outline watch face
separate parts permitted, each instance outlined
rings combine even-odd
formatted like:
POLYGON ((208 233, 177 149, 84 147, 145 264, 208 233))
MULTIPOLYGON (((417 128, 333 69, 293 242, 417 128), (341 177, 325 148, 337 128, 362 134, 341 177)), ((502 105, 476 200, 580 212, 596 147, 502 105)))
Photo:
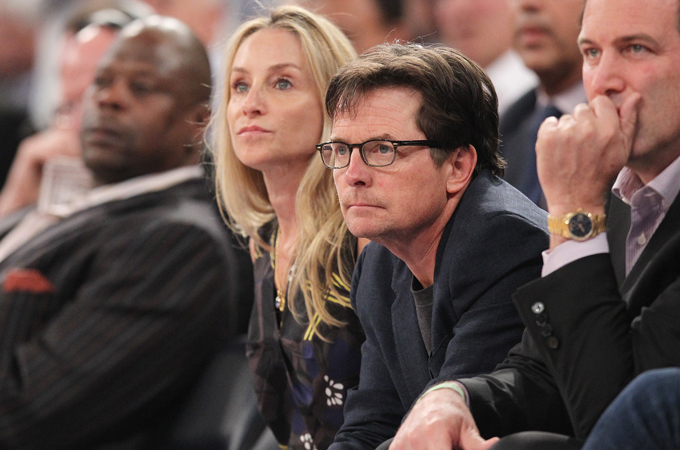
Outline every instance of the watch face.
POLYGON ((581 212, 574 214, 568 223, 568 227, 571 234, 576 238, 587 238, 591 234, 593 229, 593 225, 591 219, 585 214, 581 212))

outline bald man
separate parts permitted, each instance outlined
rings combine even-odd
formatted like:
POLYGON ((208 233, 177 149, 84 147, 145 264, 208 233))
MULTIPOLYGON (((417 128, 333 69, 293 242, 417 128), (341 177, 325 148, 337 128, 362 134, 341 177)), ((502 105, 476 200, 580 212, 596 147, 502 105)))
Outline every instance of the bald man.
POLYGON ((241 261, 236 261, 224 227, 210 202, 199 161, 202 125, 208 118, 210 71, 205 49, 187 27, 176 20, 155 16, 125 27, 99 65, 94 84, 87 89, 83 104, 82 157, 97 187, 69 204, 36 209, 12 228, 8 218, 0 224, 0 228, 0 288, 0 448, 26 449, 123 448, 127 449, 164 448, 151 437, 166 429, 197 375, 228 334, 235 332, 237 286, 231 282, 241 261))

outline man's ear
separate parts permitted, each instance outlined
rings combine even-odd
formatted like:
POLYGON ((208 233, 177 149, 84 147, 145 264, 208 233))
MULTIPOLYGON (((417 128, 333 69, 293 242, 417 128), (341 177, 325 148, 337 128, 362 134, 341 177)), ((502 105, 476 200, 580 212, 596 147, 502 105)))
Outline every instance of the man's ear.
POLYGON ((454 195, 465 189, 469 183, 477 163, 477 153, 475 147, 471 145, 467 147, 460 147, 453 152, 445 163, 448 167, 449 173, 447 181, 447 191, 450 195, 454 195))
POLYGON ((189 114, 189 121, 199 127, 201 131, 207 126, 210 118, 210 107, 208 103, 201 103, 194 105, 194 107, 190 109, 189 114))
POLYGON ((210 108, 207 102, 205 103, 198 103, 188 109, 186 113, 186 121, 193 129, 193 142, 195 143, 201 141, 206 127, 207 127, 210 117, 210 108))
POLYGON ((184 136, 185 141, 184 146, 187 157, 194 158, 199 158, 203 150, 204 146, 205 131, 209 121, 210 115, 210 110, 207 103, 199 103, 188 108, 185 113, 186 133, 184 136))

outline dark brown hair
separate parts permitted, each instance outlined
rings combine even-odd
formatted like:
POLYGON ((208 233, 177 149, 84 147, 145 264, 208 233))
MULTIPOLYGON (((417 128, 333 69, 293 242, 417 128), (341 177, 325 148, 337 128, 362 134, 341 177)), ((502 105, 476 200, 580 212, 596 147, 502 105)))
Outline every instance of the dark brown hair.
POLYGON ((372 91, 379 88, 400 87, 412 88, 421 94, 422 104, 416 118, 416 123, 429 140, 437 142, 441 147, 431 150, 432 159, 439 166, 448 158, 451 152, 461 147, 475 146, 478 159, 475 173, 488 167, 494 175, 502 176, 505 164, 498 153, 499 139, 498 101, 492 82, 481 68, 458 51, 444 46, 425 46, 411 43, 405 44, 378 45, 354 61, 343 67, 331 80, 327 91, 326 106, 329 115, 333 120, 337 114, 353 112, 359 101, 372 91))

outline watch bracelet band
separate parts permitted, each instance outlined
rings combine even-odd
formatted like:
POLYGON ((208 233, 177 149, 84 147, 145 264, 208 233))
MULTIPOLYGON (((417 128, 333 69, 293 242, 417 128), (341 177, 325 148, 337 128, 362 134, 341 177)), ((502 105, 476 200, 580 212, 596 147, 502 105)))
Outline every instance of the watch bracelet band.
POLYGON ((594 237, 606 231, 606 215, 597 215, 586 212, 579 208, 576 212, 574 212, 559 216, 553 216, 549 214, 547 220, 547 224, 549 233, 561 236, 570 239, 574 239, 569 230, 569 222, 573 216, 581 212, 590 218, 593 228, 588 238, 594 237))

